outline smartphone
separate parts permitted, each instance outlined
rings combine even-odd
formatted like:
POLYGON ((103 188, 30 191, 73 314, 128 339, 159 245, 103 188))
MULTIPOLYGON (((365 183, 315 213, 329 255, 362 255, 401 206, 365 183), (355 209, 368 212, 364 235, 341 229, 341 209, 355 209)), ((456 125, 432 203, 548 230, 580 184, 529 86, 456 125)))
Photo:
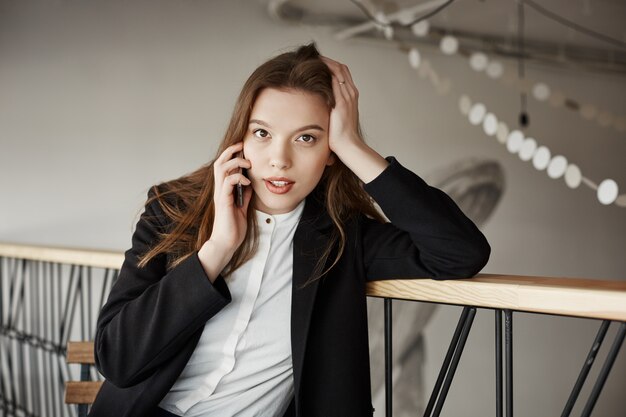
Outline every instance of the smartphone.
MULTIPOLYGON (((235 203, 237 207, 243 207, 244 200, 243 195, 243 185, 239 183, 236 185, 235 192, 235 203)), ((240 172, 241 173, 245 176, 247 176, 246 174, 246 170, 242 168, 239 168, 240 172)), ((243 158, 243 151, 241 151, 235 156, 243 158)))

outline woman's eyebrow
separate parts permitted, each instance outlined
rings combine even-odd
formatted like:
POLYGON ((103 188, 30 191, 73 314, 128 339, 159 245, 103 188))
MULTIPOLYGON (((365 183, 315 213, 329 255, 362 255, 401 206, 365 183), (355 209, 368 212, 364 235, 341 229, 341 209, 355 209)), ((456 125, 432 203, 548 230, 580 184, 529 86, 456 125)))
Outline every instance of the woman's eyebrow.
MULTIPOLYGON (((290 134, 294 134, 306 130, 318 130, 324 132, 325 130, 320 126, 316 124, 309 124, 311 125, 306 125, 295 130, 290 134)), ((258 119, 250 119, 249 124, 253 124, 253 123, 261 125, 271 129, 271 128, 270 124, 258 119)))

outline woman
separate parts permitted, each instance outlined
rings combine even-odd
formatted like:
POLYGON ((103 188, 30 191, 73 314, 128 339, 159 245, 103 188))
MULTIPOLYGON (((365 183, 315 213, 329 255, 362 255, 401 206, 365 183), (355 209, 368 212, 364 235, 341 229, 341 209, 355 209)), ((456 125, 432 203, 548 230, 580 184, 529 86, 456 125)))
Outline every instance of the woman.
POLYGON ((152 188, 118 278, 99 317, 95 342, 96 366, 107 379, 92 408, 91 416, 371 416, 365 284, 368 280, 419 277, 445 278, 474 276, 486 263, 491 250, 485 238, 446 194, 430 186, 391 157, 385 159, 363 142, 358 122, 358 92, 346 66, 320 56, 313 43, 275 57, 257 68, 243 87, 215 161, 188 175, 152 188), (385 222, 374 206, 372 197, 392 222, 385 222))

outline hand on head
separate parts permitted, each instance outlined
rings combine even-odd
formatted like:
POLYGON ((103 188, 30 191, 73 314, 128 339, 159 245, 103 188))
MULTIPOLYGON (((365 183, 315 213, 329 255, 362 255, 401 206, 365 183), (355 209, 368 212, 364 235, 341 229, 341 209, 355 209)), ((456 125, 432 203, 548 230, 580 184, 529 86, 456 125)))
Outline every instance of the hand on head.
POLYGON ((353 81, 348 67, 344 64, 342 64, 325 56, 321 56, 322 61, 327 65, 332 74, 332 84, 335 101, 335 107, 331 110, 329 132, 329 147, 341 158, 341 149, 343 145, 356 144, 362 144, 363 141, 360 135, 358 126, 359 122, 358 102, 359 92, 353 81))

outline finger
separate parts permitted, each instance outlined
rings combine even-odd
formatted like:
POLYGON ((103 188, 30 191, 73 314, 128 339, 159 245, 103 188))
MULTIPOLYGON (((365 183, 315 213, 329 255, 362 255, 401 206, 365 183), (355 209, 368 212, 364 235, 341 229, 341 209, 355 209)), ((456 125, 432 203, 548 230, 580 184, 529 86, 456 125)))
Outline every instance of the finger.
POLYGON ((229 160, 232 159, 233 155, 243 149, 243 141, 241 141, 231 145, 224 150, 217 159, 216 162, 224 163, 224 162, 229 160))
POLYGON ((341 80, 340 80, 340 84, 343 90, 348 93, 349 96, 353 99, 358 98, 358 91, 355 85, 350 72, 349 68, 345 65, 341 64, 339 72, 341 80))
POLYGON ((240 157, 236 157, 227 161, 220 165, 220 170, 224 173, 224 177, 235 171, 236 171, 240 168, 248 169, 252 167, 250 161, 240 157))
POLYGON ((331 73, 340 79, 341 81, 352 84, 354 87, 354 83, 351 74, 347 65, 341 63, 331 59, 327 57, 320 57, 327 65, 331 71, 331 73))
POLYGON ((235 173, 228 176, 224 179, 222 188, 220 193, 224 196, 228 196, 233 194, 233 190, 237 184, 241 184, 248 187, 251 183, 251 181, 241 173, 235 173))
POLYGON ((243 142, 238 142, 226 148, 214 162, 213 167, 215 180, 216 184, 222 184, 223 178, 227 176, 229 172, 223 169, 223 165, 232 159, 234 155, 241 151, 243 148, 243 142))
POLYGON ((326 57, 321 57, 329 68, 332 74, 333 80, 337 79, 337 83, 340 88, 338 91, 343 98, 348 99, 354 99, 358 98, 358 91, 355 85, 348 67, 345 65, 326 57))

